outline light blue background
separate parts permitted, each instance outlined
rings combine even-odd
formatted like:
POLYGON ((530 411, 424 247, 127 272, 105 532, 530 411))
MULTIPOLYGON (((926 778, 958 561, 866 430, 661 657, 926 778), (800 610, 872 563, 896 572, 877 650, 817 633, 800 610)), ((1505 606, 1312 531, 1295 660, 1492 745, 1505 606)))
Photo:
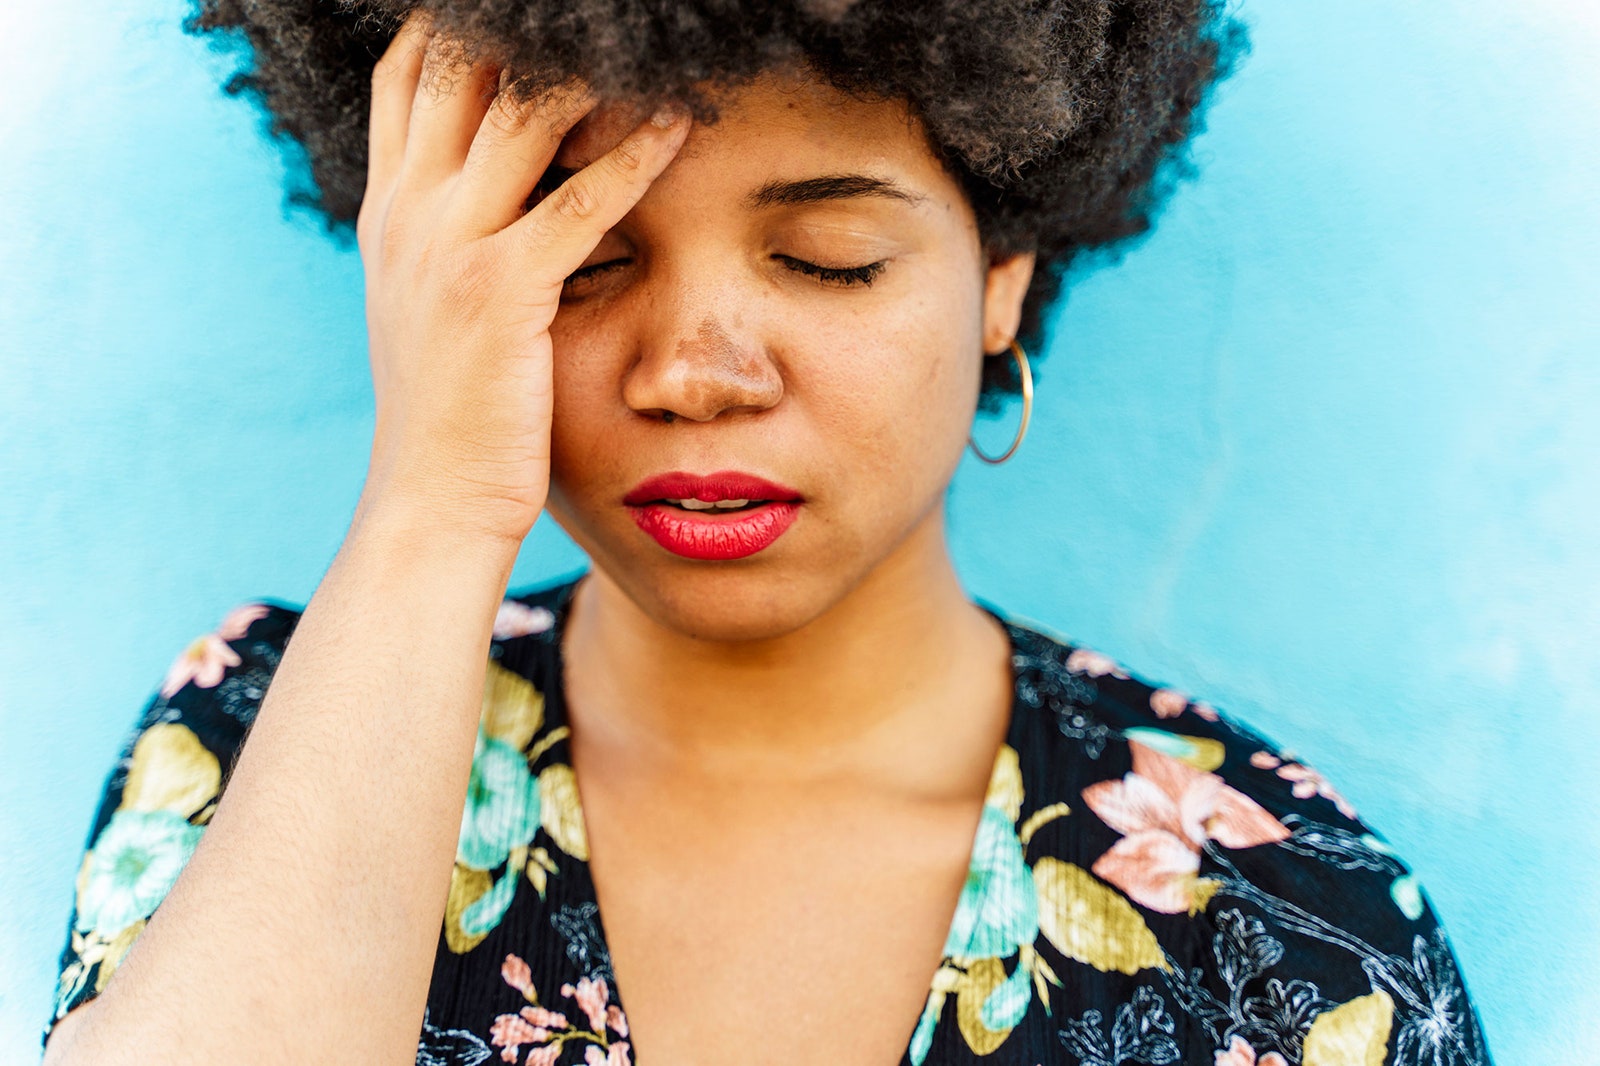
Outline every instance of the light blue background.
MULTIPOLYGON (((1034 431, 1012 464, 962 469, 952 501, 956 547, 971 591, 1237 714, 1325 771, 1415 866, 1451 932, 1501 1065, 1590 1061, 1600 1043, 1600 723, 1600 447, 1599 146, 1600 17, 1589 0, 1252 1, 1253 53, 1220 95, 1196 150, 1204 175, 1180 191, 1152 239, 1072 292, 1057 347, 1043 364, 1034 431)), ((363 476, 371 423, 358 260, 281 210, 282 162, 250 108, 217 92, 231 63, 178 31, 178 1, 77 0, 8 17, 0 44, 0 852, 0 1060, 31 1061, 47 1011, 84 836, 115 751, 176 652, 235 604, 259 595, 305 603, 339 544, 363 476)), ((524 585, 581 561, 559 532, 542 523, 526 546, 513 584, 524 585)), ((980 427, 992 450, 1008 438, 1010 419, 980 427)))

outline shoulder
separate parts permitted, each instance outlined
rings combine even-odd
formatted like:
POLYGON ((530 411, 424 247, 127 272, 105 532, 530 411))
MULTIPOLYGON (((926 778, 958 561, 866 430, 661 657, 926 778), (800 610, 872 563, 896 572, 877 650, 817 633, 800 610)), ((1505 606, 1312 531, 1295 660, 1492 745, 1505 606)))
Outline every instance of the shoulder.
POLYGON ((239 603, 227 611, 213 629, 195 636, 175 654, 132 739, 158 724, 180 722, 201 731, 214 747, 238 741, 249 727, 302 614, 300 607, 268 598, 239 603))
POLYGON ((178 652, 127 737, 105 782, 77 875, 67 942, 62 952, 54 1011, 41 1036, 47 1042, 55 1022, 102 990, 191 855, 217 806, 220 794, 302 611, 276 600, 242 602, 226 612, 215 627, 189 640, 178 652))
MULTIPOLYGON (((1209 850, 1258 879, 1311 896, 1336 886, 1345 904, 1351 903, 1351 872, 1382 874, 1382 881, 1361 879, 1374 907, 1399 917, 1413 918, 1423 908, 1413 877, 1380 836, 1360 818, 1353 804, 1328 778, 1292 752, 1199 695, 1142 676, 1107 655, 1056 636, 1033 623, 1012 625, 1020 700, 1048 712, 1054 727, 1048 759, 1084 766, 1073 778, 1080 803, 1121 838, 1111 850, 1127 856, 1133 837, 1147 849, 1156 843, 1149 834, 1162 830, 1198 859, 1209 850)), ((1111 875, 1138 903, 1169 913, 1199 909, 1197 896, 1209 886, 1135 880, 1133 871, 1108 858, 1096 872, 1111 875)))
MULTIPOLYGON (((158 724, 181 724, 195 732, 220 756, 239 744, 251 724, 303 614, 305 607, 273 597, 242 601, 226 611, 214 629, 197 635, 177 652, 128 743, 125 756, 147 729, 158 724)), ((530 672, 544 656, 526 654, 535 650, 553 648, 558 640, 558 625, 576 578, 506 595, 496 610, 489 655, 515 671, 524 659, 530 672)))
MULTIPOLYGON (((181 716, 184 710, 196 711, 209 705, 246 726, 249 722, 300 621, 305 607, 271 597, 241 602, 227 611, 214 629, 195 637, 179 651, 168 667, 145 724, 181 716)), ((558 640, 558 622, 577 579, 571 579, 507 594, 497 608, 492 631, 491 658, 499 659, 507 649, 527 645, 552 645, 558 640)))
POLYGON ((119 758, 107 780, 89 844, 134 816, 205 825, 303 612, 296 606, 267 598, 239 603, 224 613, 215 627, 192 638, 178 651, 126 738, 119 758))
MULTIPOLYGON (((1291 751, 1200 695, 1137 673, 1106 654, 1053 633, 1036 622, 1008 622, 1013 638, 1019 700, 1051 714, 1060 733, 1088 748, 1092 759, 1112 747, 1122 756, 1121 764, 1141 763, 1147 769, 1174 762, 1246 794, 1276 815, 1318 819, 1352 827, 1361 825, 1355 807, 1332 783, 1291 751)), ((1072 751, 1057 753, 1071 759, 1072 751)))
POLYGON ((1079 853, 1090 874, 1135 904, 1168 960, 1161 979, 1174 1005, 1209 1033, 1222 1063, 1275 1052, 1287 1062, 1488 1063, 1479 1024, 1442 926, 1408 865, 1329 780, 1303 760, 1195 694, 1141 676, 1101 653, 1056 636, 1033 624, 1012 624, 1019 701, 1042 711, 1031 736, 1053 767, 1035 769, 1050 799, 1077 808, 1049 845, 1079 853), (1362 1049, 1358 1060, 1329 1057, 1339 1048, 1362 1049))

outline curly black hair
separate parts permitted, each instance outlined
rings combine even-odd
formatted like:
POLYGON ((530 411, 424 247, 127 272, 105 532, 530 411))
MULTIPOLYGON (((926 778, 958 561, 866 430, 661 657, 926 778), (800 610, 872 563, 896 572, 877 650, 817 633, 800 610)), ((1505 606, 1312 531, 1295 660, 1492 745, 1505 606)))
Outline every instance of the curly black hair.
MULTIPOLYGON (((965 190, 991 257, 1033 250, 1038 262, 1024 305, 1019 338, 1029 351, 1043 352, 1050 315, 1068 269, 1087 252, 1111 259, 1144 233, 1176 182, 1194 172, 1184 149, 1212 88, 1246 50, 1244 29, 1217 0, 657 0, 198 0, 182 27, 230 49, 248 44, 248 64, 228 78, 224 90, 253 99, 267 114, 267 132, 307 165, 291 169, 288 203, 319 215, 331 236, 349 243, 364 190, 371 71, 406 15, 421 7, 471 54, 516 72, 508 91, 531 100, 576 74, 605 96, 634 99, 647 106, 669 100, 685 102, 699 121, 715 122, 717 109, 698 86, 735 87, 767 70, 801 65, 844 92, 864 98, 905 100, 926 128, 932 150, 965 190)), ((1021 385, 1009 354, 986 361, 981 406, 990 411, 1021 385)))

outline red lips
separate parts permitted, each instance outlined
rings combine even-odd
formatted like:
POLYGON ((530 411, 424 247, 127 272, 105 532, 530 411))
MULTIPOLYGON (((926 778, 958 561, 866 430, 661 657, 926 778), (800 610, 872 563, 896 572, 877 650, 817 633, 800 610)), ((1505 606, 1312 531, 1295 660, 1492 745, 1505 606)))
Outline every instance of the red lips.
POLYGON ((755 476, 735 471, 725 471, 705 475, 671 472, 645 479, 625 496, 623 502, 633 507, 667 499, 693 499, 703 502, 738 499, 777 501, 799 501, 800 493, 755 476))
POLYGON ((663 548, 685 558, 711 561, 730 560, 750 556, 768 547, 795 521, 801 505, 800 493, 756 476, 735 471, 724 471, 703 475, 675 472, 650 477, 630 491, 623 499, 636 523, 663 548), (750 506, 737 510, 687 510, 664 501, 683 500, 710 503, 731 500, 749 500, 750 506))

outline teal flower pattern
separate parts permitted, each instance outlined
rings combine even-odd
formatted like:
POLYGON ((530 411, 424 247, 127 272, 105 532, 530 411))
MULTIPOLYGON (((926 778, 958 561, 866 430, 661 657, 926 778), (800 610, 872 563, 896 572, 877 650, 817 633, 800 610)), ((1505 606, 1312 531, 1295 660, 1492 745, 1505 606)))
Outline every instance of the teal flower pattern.
MULTIPOLYGON (((967 868, 919 1014, 902 1019, 910 1037, 899 1066, 1239 1066, 1280 1062, 1306 1066, 1489 1066, 1490 1059, 1456 962, 1417 879, 1319 776, 1224 715, 1174 689, 1156 689, 1102 655, 1003 619, 1012 644, 1013 694, 1010 718, 969 843, 967 868)), ((417 1066, 629 1066, 637 1057, 593 881, 562 677, 561 636, 574 582, 503 603, 496 620, 437 954, 417 1051, 417 1066)), ((260 699, 300 616, 254 603, 239 610, 182 662, 181 685, 154 698, 108 783, 79 872, 50 1025, 104 990, 195 852, 255 713, 239 701, 260 699)), ((841 1014, 816 1019, 816 1059, 855 1035, 852 1027, 879 993, 853 966, 828 975, 841 986, 841 1014)))
POLYGON ((490 870, 505 862, 513 849, 530 843, 540 823, 540 798, 536 780, 530 771, 526 757, 518 750, 497 739, 486 736, 480 731, 477 739, 458 843, 457 861, 475 869, 490 870))
POLYGON ((985 804, 973 850, 972 859, 943 953, 950 958, 1006 957, 1016 953, 1022 945, 1033 943, 1039 934, 1038 905, 1032 876, 1014 826, 1006 812, 992 804, 985 804))
POLYGON ((146 811, 122 809, 115 812, 97 840, 78 905, 76 929, 110 939, 133 923, 150 916, 174 884, 197 844, 203 829, 168 809, 146 811))

